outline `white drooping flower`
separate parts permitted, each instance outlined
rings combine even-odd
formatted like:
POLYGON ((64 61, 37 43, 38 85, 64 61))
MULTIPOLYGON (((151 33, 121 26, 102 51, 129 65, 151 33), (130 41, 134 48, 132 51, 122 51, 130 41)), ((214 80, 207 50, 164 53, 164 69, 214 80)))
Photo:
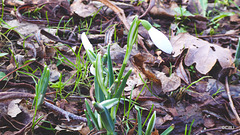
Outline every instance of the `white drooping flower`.
MULTIPOLYGON (((81 35, 81 38, 83 46, 85 49, 88 55, 89 52, 86 50, 89 50, 93 52, 95 52, 93 50, 93 46, 92 45, 88 39, 84 31, 81 35)), ((90 67, 90 71, 94 76, 95 74, 95 69, 93 65, 91 65, 90 67)))
POLYGON ((169 54, 171 54, 173 50, 173 48, 168 38, 161 32, 152 26, 149 22, 145 20, 141 20, 141 22, 145 29, 147 29, 150 37, 153 43, 161 50, 169 54))
POLYGON ((93 63, 90 67, 90 70, 91 74, 95 75, 95 69, 93 65, 93 63))
POLYGON ((88 39, 84 31, 81 35, 81 39, 84 47, 86 51, 87 50, 91 50, 93 53, 93 47, 89 40, 88 39))

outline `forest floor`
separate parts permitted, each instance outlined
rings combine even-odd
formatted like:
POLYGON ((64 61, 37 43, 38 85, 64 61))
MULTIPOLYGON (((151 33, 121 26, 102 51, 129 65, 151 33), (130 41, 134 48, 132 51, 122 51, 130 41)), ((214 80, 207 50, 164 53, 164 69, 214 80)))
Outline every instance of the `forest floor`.
MULTIPOLYGON (((0 134, 7 135, 17 134, 56 135, 103 134, 107 132, 105 125, 98 127, 89 121, 92 117, 87 107, 88 105, 99 119, 99 111, 93 103, 99 99, 93 72, 90 73, 91 61, 86 55, 86 51, 82 45, 81 34, 85 32, 96 53, 103 57, 107 52, 107 46, 109 45, 115 80, 123 64, 127 47, 129 27, 136 16, 141 19, 147 20, 152 26, 160 31, 170 40, 173 50, 171 54, 166 53, 154 45, 146 29, 140 24, 138 30, 139 38, 133 47, 123 75, 125 76, 130 69, 132 70, 124 88, 121 100, 117 105, 116 114, 114 120, 114 130, 116 134, 137 134, 146 133, 148 120, 156 113, 154 129, 151 134, 156 135, 161 134, 168 129, 170 135, 185 134, 205 135, 218 134, 229 135, 240 134, 240 99, 240 83, 239 62, 240 52, 236 51, 240 43, 240 0, 201 0, 197 1, 191 0, 160 0, 140 1, 128 0, 110 1, 118 7, 97 1, 74 0, 74 2, 66 0, 53 0, 14 1, 6 0, 1 4, 0 35, 1 39, 0 48, 0 134), (37 109, 33 104, 37 96, 36 92, 46 64, 50 71, 49 80, 46 87, 46 93, 44 100, 37 109), (123 10, 124 14, 119 13, 119 9, 123 10)), ((106 90, 111 93, 112 87, 106 90)), ((41 80, 48 80, 43 76, 41 80)), ((109 75, 104 71, 104 75, 109 75)), ((104 125, 104 120, 100 121, 104 125)))

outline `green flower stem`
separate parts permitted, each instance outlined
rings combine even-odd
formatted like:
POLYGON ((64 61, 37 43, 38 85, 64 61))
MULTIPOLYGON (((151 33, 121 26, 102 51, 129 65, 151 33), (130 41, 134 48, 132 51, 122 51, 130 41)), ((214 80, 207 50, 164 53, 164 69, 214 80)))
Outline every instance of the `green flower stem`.
POLYGON ((128 34, 127 45, 127 47, 125 57, 121 68, 117 79, 118 84, 117 86, 119 87, 123 74, 124 71, 127 64, 127 62, 129 59, 132 48, 135 43, 136 43, 138 35, 138 27, 140 23, 140 20, 139 22, 137 15, 133 21, 128 34))

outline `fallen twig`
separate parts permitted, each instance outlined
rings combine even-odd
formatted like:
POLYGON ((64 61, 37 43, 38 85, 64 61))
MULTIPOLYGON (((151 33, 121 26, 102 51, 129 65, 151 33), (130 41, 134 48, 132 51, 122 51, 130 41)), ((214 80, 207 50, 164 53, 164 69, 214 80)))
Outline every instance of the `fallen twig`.
POLYGON ((68 121, 70 121, 69 117, 70 118, 71 118, 75 120, 78 120, 83 122, 87 122, 87 119, 85 118, 74 114, 66 111, 50 103, 45 101, 46 102, 43 102, 44 105, 49 108, 63 115, 67 118, 68 121))
POLYGON ((95 101, 93 94, 94 92, 94 82, 91 86, 90 91, 90 97, 92 101, 95 101))
POLYGON ((206 110, 201 111, 205 113, 206 113, 214 117, 216 117, 216 118, 221 120, 235 127, 238 127, 232 123, 224 118, 213 112, 206 110))
POLYGON ((30 61, 32 62, 29 62, 22 66, 14 70, 6 75, 2 78, 0 80, 1 81, 13 73, 22 68, 29 65, 30 64, 34 62, 35 61, 30 61))
POLYGON ((239 128, 235 130, 234 130, 231 132, 225 135, 235 135, 239 133, 240 132, 240 128, 239 128))
POLYGON ((227 129, 229 128, 224 129, 223 127, 216 127, 218 128, 214 128, 203 130, 202 130, 199 132, 195 134, 198 135, 204 134, 208 132, 213 131, 226 130, 230 130, 230 131, 234 129, 227 129))
POLYGON ((36 96, 34 94, 19 92, 0 92, 0 102, 3 101, 11 99, 28 98, 33 98, 36 96))
POLYGON ((144 17, 154 6, 155 4, 155 0, 150 0, 149 5, 145 12, 138 18, 140 18, 144 17))
POLYGON ((238 122, 240 125, 240 118, 233 103, 230 92, 228 81, 228 77, 226 75, 225 80, 225 86, 226 90, 229 100, 229 104, 238 122))
MULTIPOLYGON (((44 101, 43 103, 44 105, 52 110, 53 110, 60 114, 64 115, 67 119, 69 121, 70 119, 68 118, 71 118, 75 120, 78 120, 83 122, 87 122, 87 119, 85 118, 74 114, 66 111, 52 104, 47 101, 44 101)), ((0 92, 0 101, 8 100, 11 99, 26 98, 34 98, 35 96, 35 94, 26 93, 20 92, 0 92)))

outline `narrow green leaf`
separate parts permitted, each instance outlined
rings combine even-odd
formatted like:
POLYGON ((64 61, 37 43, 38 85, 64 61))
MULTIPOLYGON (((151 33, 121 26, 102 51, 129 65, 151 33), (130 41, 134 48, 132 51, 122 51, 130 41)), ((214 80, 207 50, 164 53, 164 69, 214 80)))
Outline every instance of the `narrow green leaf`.
POLYGON ((86 116, 87 120, 87 124, 90 130, 94 129, 93 128, 93 125, 91 121, 90 117, 87 111, 85 109, 84 112, 86 116))
POLYGON ((104 94, 106 98, 108 95, 108 93, 106 87, 104 83, 103 68, 102 62, 100 54, 98 54, 96 58, 96 64, 95 68, 96 78, 99 85, 99 86, 104 94))
POLYGON ((39 80, 37 86, 36 84, 36 88, 35 93, 36 93, 33 104, 33 105, 37 104, 36 105, 38 109, 42 103, 43 103, 45 94, 46 94, 47 88, 49 82, 50 76, 50 72, 47 66, 45 64, 44 70, 42 74, 40 79, 39 80))
POLYGON ((105 98, 104 94, 99 86, 99 85, 97 81, 96 76, 94 78, 95 94, 96 100, 99 102, 101 102, 105 100, 105 98))
POLYGON ((185 128, 185 130, 184 135, 187 135, 187 128, 188 128, 186 123, 185 128))
POLYGON ((110 45, 108 45, 107 52, 107 63, 109 78, 109 87, 111 87, 114 81, 114 76, 112 63, 110 51, 110 45))
POLYGON ((88 113, 92 120, 92 121, 97 129, 100 130, 97 119, 92 111, 90 106, 86 99, 85 100, 86 108, 88 113))
POLYGON ((108 109, 112 108, 114 106, 119 103, 119 99, 117 98, 113 98, 111 99, 105 100, 100 103, 99 104, 107 108, 108 109))
POLYGON ((160 134, 162 135, 168 135, 175 127, 175 125, 173 123, 172 125, 168 127, 165 131, 160 134))
POLYGON ((221 12, 220 14, 214 17, 209 21, 212 22, 208 25, 211 25, 216 23, 222 19, 229 16, 235 15, 235 13, 233 12, 221 12))
POLYGON ((125 76, 124 76, 123 80, 116 93, 114 97, 116 98, 120 98, 124 89, 126 85, 127 80, 129 77, 132 71, 133 70, 129 70, 125 76))
POLYGON ((106 107, 103 106, 95 102, 93 104, 96 109, 98 112, 100 114, 103 125, 108 132, 113 133, 114 133, 114 129, 115 129, 113 120, 112 119, 109 112, 106 108, 106 107))
POLYGON ((189 130, 188 135, 191 135, 192 127, 193 124, 195 120, 194 118, 190 126, 189 130))
POLYGON ((148 123, 146 130, 145 135, 151 135, 151 131, 152 132, 155 125, 156 117, 156 112, 155 110, 151 117, 148 123))
POLYGON ((138 135, 142 135, 142 123, 141 116, 142 118, 141 113, 139 107, 135 107, 137 111, 137 115, 138 129, 138 135))

